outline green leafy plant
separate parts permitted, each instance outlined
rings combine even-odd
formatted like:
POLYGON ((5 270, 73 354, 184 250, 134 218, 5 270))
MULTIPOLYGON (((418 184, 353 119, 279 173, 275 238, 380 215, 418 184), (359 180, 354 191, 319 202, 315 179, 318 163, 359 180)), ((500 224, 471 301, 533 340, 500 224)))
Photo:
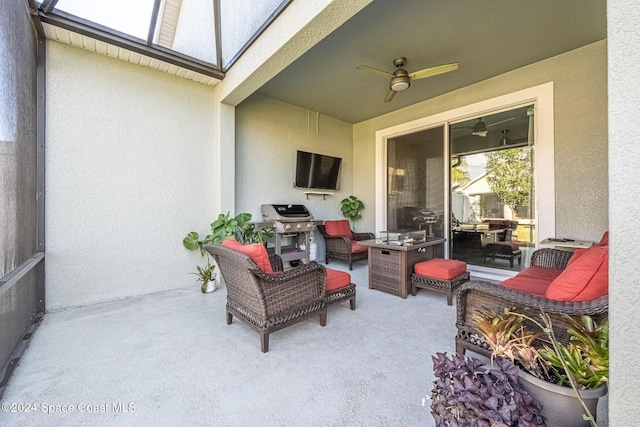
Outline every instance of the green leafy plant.
POLYGON ((608 349, 609 335, 608 320, 598 325, 590 316, 584 315, 577 319, 564 315, 570 326, 567 331, 570 336, 569 344, 565 346, 555 338, 550 317, 545 313, 541 312, 541 321, 505 308, 502 314, 495 315, 487 310, 474 317, 474 324, 492 350, 492 356, 506 357, 515 362, 532 375, 547 381, 567 386, 574 380, 578 389, 597 388, 607 382, 609 373, 609 354, 608 349), (523 322, 526 318, 541 330, 535 334, 524 328, 523 322), (545 343, 539 348, 534 347, 533 341, 539 339, 545 343))
POLYGON ((219 214, 218 218, 211 223, 211 233, 200 239, 200 235, 196 232, 190 232, 183 240, 183 244, 187 249, 192 250, 199 249, 203 257, 205 254, 204 245, 209 244, 221 244, 225 239, 230 237, 234 238, 243 244, 256 243, 264 244, 274 235, 274 231, 272 227, 262 227, 256 230, 255 224, 249 223, 253 216, 248 213, 241 213, 232 218, 228 212, 225 214, 219 214))
POLYGON ((597 325, 590 316, 582 316, 579 320, 566 316, 571 326, 568 330, 570 337, 568 346, 558 342, 552 343, 553 347, 546 346, 539 351, 542 358, 551 365, 556 374, 558 384, 562 385, 570 383, 570 376, 583 388, 596 388, 606 383, 609 375, 609 355, 608 351, 609 333, 609 326, 607 321, 597 325))
POLYGON ((474 317, 474 324, 492 351, 492 357, 497 356, 510 358, 528 373, 549 382, 572 387, 585 412, 584 419, 589 421, 593 426, 597 426, 594 417, 580 395, 579 390, 597 388, 608 382, 609 372, 609 328, 607 319, 599 325, 589 316, 585 314, 578 319, 564 315, 570 326, 567 331, 570 336, 568 345, 564 345, 556 339, 551 318, 547 313, 541 312, 540 321, 505 308, 503 313, 496 315, 486 311, 474 317), (541 332, 532 334, 524 328, 522 323, 525 319, 537 326, 541 332), (533 347, 533 341, 542 337, 546 337, 541 348, 533 347))
POLYGON ((205 293, 208 282, 211 282, 215 280, 217 274, 215 272, 215 265, 211 264, 209 257, 207 255, 207 265, 204 267, 196 266, 197 272, 189 274, 194 274, 198 276, 197 281, 201 281, 201 292, 205 293))
POLYGON ((232 218, 228 212, 225 214, 221 214, 210 224, 211 232, 207 235, 202 240, 197 232, 190 232, 183 240, 183 246, 189 250, 194 251, 199 249, 202 256, 207 256, 207 264, 204 268, 196 265, 197 272, 190 274, 195 274, 199 277, 197 280, 202 282, 201 290, 204 294, 206 288, 207 282, 214 280, 216 276, 215 270, 215 265, 212 265, 206 252, 203 247, 208 244, 220 244, 228 237, 234 238, 243 244, 257 243, 264 244, 274 235, 274 231, 272 227, 263 227, 256 229, 255 224, 250 222, 252 215, 248 213, 241 213, 232 218))
POLYGON ((361 217, 360 211, 365 208, 363 202, 359 200, 356 196, 351 195, 347 198, 343 199, 340 203, 341 203, 341 210, 344 217, 351 220, 360 219, 361 217))

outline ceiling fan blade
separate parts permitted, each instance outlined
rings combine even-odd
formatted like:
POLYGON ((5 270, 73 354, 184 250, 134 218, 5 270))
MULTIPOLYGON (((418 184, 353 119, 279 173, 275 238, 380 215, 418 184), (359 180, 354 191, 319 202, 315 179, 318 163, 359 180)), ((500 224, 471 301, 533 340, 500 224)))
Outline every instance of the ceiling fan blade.
POLYGON ((389 90, 386 95, 384 101, 384 103, 390 102, 394 97, 396 93, 395 91, 391 90, 389 90))
POLYGON ((414 72, 409 74, 409 77, 413 79, 420 79, 430 77, 441 74, 457 70, 458 68, 458 62, 428 68, 414 72))
POLYGON ((516 119, 513 117, 511 118, 510 118, 493 123, 486 125, 487 128, 493 126, 509 121, 516 119))
POLYGON ((381 77, 388 78, 392 78, 393 74, 382 70, 365 65, 360 65, 356 67, 356 68, 362 71, 364 71, 381 77))

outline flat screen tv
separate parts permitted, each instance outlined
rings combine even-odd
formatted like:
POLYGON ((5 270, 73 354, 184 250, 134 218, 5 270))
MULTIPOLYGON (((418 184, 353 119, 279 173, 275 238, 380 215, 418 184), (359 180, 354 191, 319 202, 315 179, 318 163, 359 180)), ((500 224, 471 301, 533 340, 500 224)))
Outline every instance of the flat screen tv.
POLYGON ((340 158, 303 151, 297 150, 297 157, 295 183, 295 187, 317 189, 334 190, 338 190, 340 186, 340 172, 342 159, 340 158))

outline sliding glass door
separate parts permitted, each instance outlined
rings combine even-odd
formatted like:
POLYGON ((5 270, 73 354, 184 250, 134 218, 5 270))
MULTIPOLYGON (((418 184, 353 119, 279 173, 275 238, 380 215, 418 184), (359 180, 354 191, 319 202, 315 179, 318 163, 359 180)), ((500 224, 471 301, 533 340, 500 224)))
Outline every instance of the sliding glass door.
MULTIPOLYGON (((386 230, 425 230, 426 236, 437 237, 445 237, 445 231, 445 128, 441 126, 436 128, 429 129, 393 138, 387 139, 387 210, 386 215, 387 221, 386 230)), ((443 249, 440 245, 438 256, 444 256, 443 249)))
POLYGON ((530 105, 455 123, 449 126, 450 176, 451 186, 450 201, 450 258, 464 261, 472 265, 516 271, 523 269, 530 257, 530 251, 535 246, 534 165, 534 107, 530 105))
MULTIPOLYGON (((448 258, 465 261, 469 265, 485 268, 518 271, 526 266, 535 243, 534 164, 534 105, 524 105, 517 108, 467 119, 458 122, 388 138, 386 146, 386 230, 425 230, 427 236, 447 238, 448 258)), ((442 247, 440 256, 446 256, 442 247)))

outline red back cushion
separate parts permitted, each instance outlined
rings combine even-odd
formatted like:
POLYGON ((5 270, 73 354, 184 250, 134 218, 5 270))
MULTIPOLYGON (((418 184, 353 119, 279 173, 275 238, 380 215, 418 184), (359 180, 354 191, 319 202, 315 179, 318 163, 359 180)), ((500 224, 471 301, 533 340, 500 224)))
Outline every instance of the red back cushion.
POLYGON ((353 238, 352 232, 350 228, 350 224, 348 220, 329 220, 325 221, 325 228, 327 235, 332 236, 345 236, 351 239, 353 238))
POLYGON ((334 270, 326 267, 326 283, 325 287, 326 291, 332 291, 341 288, 350 284, 351 282, 351 277, 349 273, 337 270, 334 270))
POLYGON ((562 301, 585 301, 592 300, 601 296, 608 294, 608 246, 602 246, 594 245, 588 249, 573 262, 555 279, 551 283, 545 295, 546 298, 562 301))
POLYGON ((569 260, 566 266, 566 268, 567 268, 578 259, 586 252, 588 248, 576 248, 572 256, 569 260))
POLYGON ((268 254, 264 245, 256 243, 252 244, 244 245, 233 239, 227 239, 222 242, 222 246, 235 250, 249 256, 264 273, 273 274, 273 271, 270 263, 268 254))
POLYGON ((603 235, 601 239, 597 244, 597 245, 602 246, 608 246, 609 239, 608 236, 608 231, 606 231, 603 235))

